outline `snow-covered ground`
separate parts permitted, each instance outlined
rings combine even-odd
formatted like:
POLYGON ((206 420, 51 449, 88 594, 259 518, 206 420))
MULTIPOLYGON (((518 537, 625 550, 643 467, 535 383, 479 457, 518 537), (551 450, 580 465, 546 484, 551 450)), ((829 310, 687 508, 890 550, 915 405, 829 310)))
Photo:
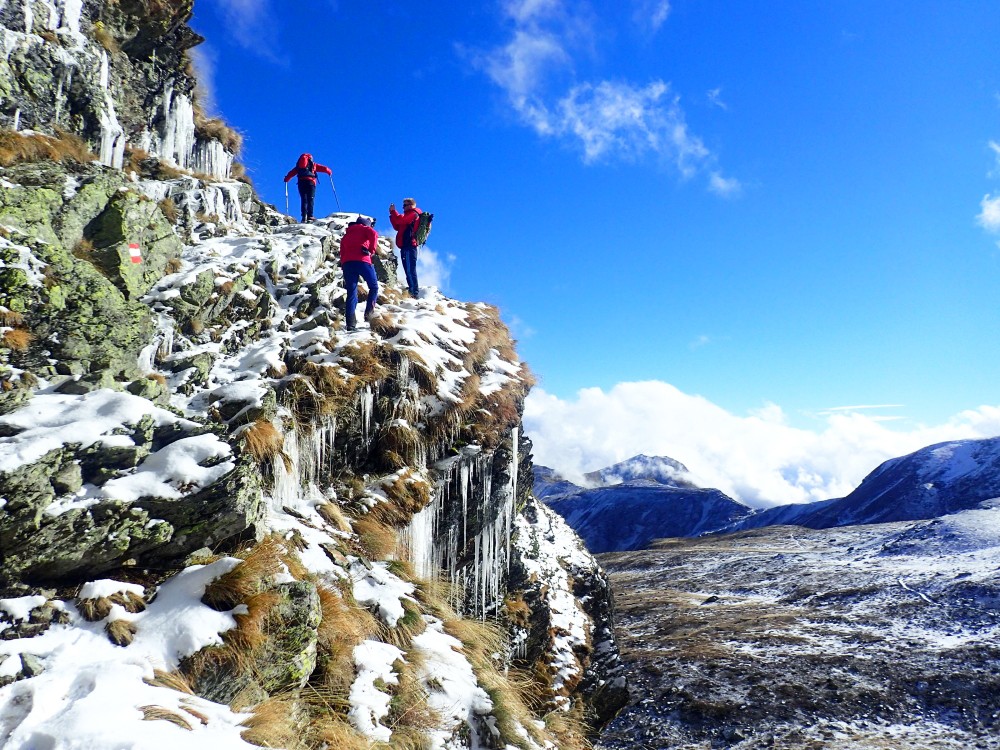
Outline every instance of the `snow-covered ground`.
POLYGON ((660 737, 649 747, 694 748, 712 740, 733 748, 777 747, 1000 748, 1000 682, 996 668, 1000 628, 1000 501, 991 501, 978 508, 930 520, 816 530, 783 526, 721 536, 666 540, 649 550, 601 556, 615 587, 623 655, 633 678, 633 704, 611 725, 600 746, 619 749, 660 737))

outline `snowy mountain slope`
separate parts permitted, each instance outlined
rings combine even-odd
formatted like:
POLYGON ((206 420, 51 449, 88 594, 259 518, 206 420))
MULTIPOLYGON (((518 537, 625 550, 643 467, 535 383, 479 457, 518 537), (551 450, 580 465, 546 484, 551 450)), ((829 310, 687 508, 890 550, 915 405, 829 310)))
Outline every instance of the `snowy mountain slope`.
MULTIPOLYGON (((351 214, 336 214, 312 225, 292 225, 242 183, 187 172, 212 146, 188 118, 193 81, 182 67, 190 5, 146 0, 36 0, 0 6, 10 67, 0 69, 0 83, 46 90, 57 106, 0 114, 14 128, 22 116, 37 132, 0 132, 0 747, 22 749, 205 747, 368 748, 374 743, 439 749, 579 747, 587 727, 573 718, 592 711, 606 720, 626 698, 616 661, 607 581, 584 549, 572 550, 520 514, 530 503, 530 443, 519 431, 523 401, 532 381, 494 307, 451 300, 429 288, 418 300, 405 297, 395 279, 395 258, 384 239, 375 258, 381 288, 377 316, 355 333, 344 330, 344 287, 336 249, 351 214), (518 622, 560 624, 564 616, 580 626, 562 651, 543 639, 524 639, 513 653, 503 635, 518 622), (54 128, 56 113, 73 109, 83 146, 54 128), (90 71, 92 62, 108 73, 67 88, 68 68, 90 71), (123 99, 140 94, 160 108, 147 121, 123 99), (515 677, 535 681, 531 707, 511 684, 515 677), (119 51, 101 49, 104 32, 121 35, 119 51), (86 146, 102 151, 103 166, 87 161, 86 146), (177 54, 156 51, 173 40, 177 54), (47 66, 53 55, 69 67, 47 66)), ((205 172, 229 172, 225 157, 205 172)))
POLYGON ((996 668, 1000 630, 1000 505, 988 502, 983 507, 927 520, 813 530, 785 526, 691 539, 666 540, 647 550, 600 556, 615 588, 619 639, 632 684, 633 701, 603 733, 599 748, 701 748, 709 745, 744 750, 761 747, 888 748, 996 748, 1000 692, 996 668))
POLYGON ((975 508, 984 501, 1000 496, 1000 438, 956 441, 929 446, 906 456, 885 462, 866 477, 859 487, 846 497, 804 505, 781 506, 762 511, 736 523, 731 530, 755 528, 778 524, 789 524, 817 528, 931 518, 965 509, 975 508))
POLYGON ((723 528, 752 512, 749 508, 714 489, 699 489, 688 480, 686 467, 671 458, 640 455, 585 476, 598 486, 583 488, 568 482, 548 467, 536 467, 533 492, 561 516, 579 534, 593 553, 644 548, 654 539, 679 536, 694 536, 723 528))
POLYGON ((590 489, 572 495, 546 498, 546 502, 582 537, 591 551, 596 553, 644 548, 656 538, 695 536, 717 530, 748 514, 751 510, 717 490, 667 487, 653 482, 627 482, 609 487, 590 489))
POLYGON ((640 454, 631 458, 585 475, 585 479, 593 486, 604 486, 641 480, 647 480, 670 486, 695 489, 696 485, 689 479, 689 470, 681 463, 669 457, 651 457, 640 454))

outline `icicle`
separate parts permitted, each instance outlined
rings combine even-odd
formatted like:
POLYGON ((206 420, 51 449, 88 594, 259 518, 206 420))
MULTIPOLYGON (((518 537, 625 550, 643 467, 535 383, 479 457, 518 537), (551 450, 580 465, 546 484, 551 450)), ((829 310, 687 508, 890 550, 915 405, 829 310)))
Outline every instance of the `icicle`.
POLYGON ((20 115, 21 113, 18 107, 15 111, 13 119, 13 129, 15 132, 19 131, 19 127, 20 115))

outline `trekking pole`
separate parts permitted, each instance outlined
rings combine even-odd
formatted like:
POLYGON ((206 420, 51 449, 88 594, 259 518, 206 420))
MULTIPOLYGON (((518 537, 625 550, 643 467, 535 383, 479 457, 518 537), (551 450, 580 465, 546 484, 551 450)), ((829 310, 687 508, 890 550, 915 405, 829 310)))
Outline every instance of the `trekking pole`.
POLYGON ((329 175, 332 187, 335 197, 338 208, 338 212, 341 212, 341 209, 334 182, 331 174, 329 175))
POLYGON ((286 209, 286 215, 288 215, 289 211, 289 203, 288 188, 288 184, 289 183, 285 182, 285 187, 286 209))

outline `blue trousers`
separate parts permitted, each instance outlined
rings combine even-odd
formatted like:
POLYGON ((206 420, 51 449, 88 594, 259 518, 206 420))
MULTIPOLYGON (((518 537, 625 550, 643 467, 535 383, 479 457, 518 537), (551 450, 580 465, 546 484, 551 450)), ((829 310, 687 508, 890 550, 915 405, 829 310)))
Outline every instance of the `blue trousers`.
POLYGON ((401 249, 400 254, 409 292, 412 297, 417 297, 419 290, 417 275, 417 247, 401 249))
POLYGON ((307 180, 300 180, 297 185, 300 196, 301 212, 301 217, 303 222, 313 218, 315 196, 317 187, 315 183, 310 182, 307 180))
POLYGON ((358 300, 357 289, 359 278, 363 278, 367 286, 368 294, 365 311, 365 316, 369 316, 374 309, 378 293, 378 282, 375 270, 372 264, 361 261, 349 261, 343 264, 344 279, 347 292, 346 311, 347 328, 352 328, 356 327, 356 315, 355 310, 358 300))

